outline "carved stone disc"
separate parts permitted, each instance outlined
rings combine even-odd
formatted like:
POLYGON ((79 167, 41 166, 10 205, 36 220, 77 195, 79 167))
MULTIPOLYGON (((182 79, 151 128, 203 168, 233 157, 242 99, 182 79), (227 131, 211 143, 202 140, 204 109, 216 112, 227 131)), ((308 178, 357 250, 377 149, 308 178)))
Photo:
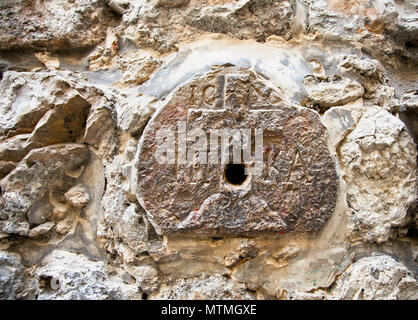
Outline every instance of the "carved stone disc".
POLYGON ((160 234, 190 234, 211 236, 228 235, 252 235, 262 232, 277 232, 282 233, 294 231, 314 233, 320 230, 332 214, 336 204, 338 180, 335 165, 327 146, 327 133, 316 112, 303 107, 291 105, 281 91, 260 75, 248 70, 232 67, 223 67, 196 78, 176 91, 166 105, 154 115, 143 132, 136 157, 137 181, 137 197, 160 234), (257 151, 261 150, 262 160, 259 166, 262 170, 257 172, 255 162, 246 161, 242 150, 240 162, 233 158, 234 142, 238 141, 249 146, 253 160, 257 151), (231 139, 225 139, 223 143, 213 132, 231 134, 231 139), (163 163, 155 157, 162 149, 169 160, 163 163), (161 129, 173 133, 166 136, 161 145, 161 129), (261 149, 255 137, 255 132, 262 133, 261 149), (245 141, 245 132, 251 137, 245 141))

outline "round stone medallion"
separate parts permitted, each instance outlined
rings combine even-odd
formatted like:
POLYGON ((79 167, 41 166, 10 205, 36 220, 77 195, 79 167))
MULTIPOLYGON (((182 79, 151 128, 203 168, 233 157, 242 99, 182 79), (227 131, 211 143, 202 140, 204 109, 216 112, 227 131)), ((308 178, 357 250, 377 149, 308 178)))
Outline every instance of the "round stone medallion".
POLYGON ((209 73, 195 78, 177 90, 164 107, 157 111, 147 125, 140 140, 136 157, 137 182, 136 195, 159 234, 191 234, 201 236, 250 235, 269 232, 282 233, 294 231, 315 233, 322 228, 335 209, 338 181, 335 163, 329 152, 327 132, 316 112, 290 103, 283 92, 256 72, 235 67, 220 67, 209 73))

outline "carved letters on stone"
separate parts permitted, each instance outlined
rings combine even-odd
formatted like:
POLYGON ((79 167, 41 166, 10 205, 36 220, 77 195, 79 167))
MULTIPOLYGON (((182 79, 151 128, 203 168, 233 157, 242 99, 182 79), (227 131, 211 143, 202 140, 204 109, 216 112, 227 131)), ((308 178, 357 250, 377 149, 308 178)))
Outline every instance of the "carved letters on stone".
MULTIPOLYGON (((295 231, 314 233, 320 230, 332 214, 336 204, 338 180, 335 165, 327 146, 327 133, 317 113, 306 108, 290 105, 281 91, 266 84, 263 78, 250 71, 233 67, 225 67, 196 78, 178 90, 171 99, 150 121, 145 129, 139 145, 136 161, 137 177, 137 197, 159 233, 166 234, 191 234, 207 236, 229 235, 250 235, 262 232, 288 232, 295 231), (207 160, 212 156, 222 157, 222 143, 209 153, 211 130, 233 130, 250 133, 253 154, 258 146, 254 138, 255 132, 262 132, 262 171, 256 174, 254 166, 241 160, 241 164, 232 164, 233 158, 213 162, 185 161, 179 147, 179 136, 197 129, 207 133, 207 154, 201 150, 201 156, 207 160), (175 147, 167 151, 176 155, 176 160, 170 163, 157 163, 155 155, 158 146, 156 136, 159 129, 171 130, 176 135, 175 147), (183 123, 185 128, 179 131, 179 123, 183 123)), ((192 149, 194 141, 187 140, 187 147, 192 149)), ((229 147, 232 152, 233 144, 231 139, 229 147)))

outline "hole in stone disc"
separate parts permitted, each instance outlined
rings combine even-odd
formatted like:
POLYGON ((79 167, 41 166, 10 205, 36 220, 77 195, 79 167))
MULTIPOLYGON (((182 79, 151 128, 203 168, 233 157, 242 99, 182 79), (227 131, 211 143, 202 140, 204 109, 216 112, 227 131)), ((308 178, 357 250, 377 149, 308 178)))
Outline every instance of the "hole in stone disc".
POLYGON ((245 166, 242 164, 228 164, 225 169, 225 177, 227 181, 231 184, 236 185, 240 185, 246 180, 247 176, 245 173, 245 166))

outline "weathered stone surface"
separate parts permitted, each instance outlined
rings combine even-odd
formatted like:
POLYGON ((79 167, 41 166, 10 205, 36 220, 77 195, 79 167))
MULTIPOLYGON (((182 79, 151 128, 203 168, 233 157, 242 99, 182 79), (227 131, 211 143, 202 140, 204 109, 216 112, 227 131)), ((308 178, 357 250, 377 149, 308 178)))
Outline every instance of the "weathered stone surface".
POLYGON ((158 6, 171 8, 176 7, 178 7, 186 5, 191 1, 189 0, 158 0, 156 5, 158 6))
POLYGON ((149 299, 175 299, 198 300, 210 299, 211 300, 242 300, 253 299, 254 295, 250 292, 246 290, 244 285, 235 282, 219 274, 208 276, 204 275, 195 278, 180 280, 170 286, 166 286, 162 288, 158 295, 151 295, 149 299))
POLYGON ((106 272, 106 265, 101 261, 93 261, 82 255, 61 250, 56 250, 44 259, 42 267, 36 269, 36 278, 38 279, 40 286, 38 294, 38 299, 43 300, 47 299, 70 300, 103 299, 126 299, 139 298, 133 285, 124 284, 122 280, 119 276, 109 277, 106 272))
POLYGON ((361 117, 355 128, 348 134, 339 147, 339 154, 343 177, 347 184, 347 201, 349 208, 351 224, 351 237, 373 242, 382 242, 390 238, 406 232, 405 225, 407 221, 407 210, 416 198, 417 178, 417 165, 416 161, 417 153, 412 138, 407 134, 401 121, 384 110, 374 107, 363 109, 361 117))
POLYGON ((404 93, 400 100, 399 106, 394 109, 400 112, 399 118, 406 124, 408 131, 414 139, 415 143, 418 144, 418 90, 412 90, 404 93))
POLYGON ((405 300, 407 299, 414 300, 418 299, 418 285, 411 272, 401 263, 391 257, 386 255, 372 257, 366 257, 359 260, 352 264, 340 277, 337 281, 328 298, 333 299, 375 300, 405 300))
POLYGON ((304 52, 284 46, 280 42, 276 46, 274 40, 264 45, 247 41, 236 41, 222 38, 218 40, 209 38, 190 43, 180 47, 178 53, 169 57, 163 65, 156 71, 152 77, 139 88, 140 93, 154 96, 161 100, 169 96, 172 92, 197 75, 206 73, 221 65, 232 65, 243 68, 255 70, 264 75, 272 82, 287 93, 282 98, 289 102, 293 101, 299 103, 306 94, 306 90, 302 83, 303 78, 312 73, 312 68, 309 62, 317 53, 313 53, 306 58, 304 52))
MULTIPOLYGON (((305 108, 284 105, 281 92, 268 86, 259 78, 250 72, 233 68, 224 68, 197 79, 179 90, 169 102, 147 126, 142 137, 137 156, 138 184, 137 193, 138 199, 153 220, 158 231, 164 234, 172 234, 191 231, 195 234, 208 235, 255 233, 265 231, 287 232, 296 230, 311 233, 320 230, 334 210, 337 193, 337 179, 334 162, 328 150, 326 130, 320 122, 317 114, 305 108), (155 158, 157 150, 156 133, 161 128, 170 129, 174 133, 179 122, 187 119, 187 130, 199 128, 206 134, 211 129, 229 130, 242 128, 263 130, 263 171, 261 175, 255 175, 255 168, 241 185, 234 185, 228 181, 224 173, 227 167, 217 159, 217 164, 194 164, 192 160, 185 164, 159 164, 155 158)), ((232 141, 228 140, 228 148, 232 148, 232 141)))
POLYGON ((101 200, 101 217, 98 227, 97 236, 105 241, 105 250, 113 255, 118 254, 126 263, 131 263, 135 260, 135 256, 147 252, 151 254, 156 254, 164 248, 163 244, 161 240, 157 235, 142 209, 138 206, 136 202, 131 202, 132 197, 129 193, 129 188, 124 187, 127 182, 123 174, 122 169, 125 163, 124 159, 128 160, 132 160, 134 154, 128 155, 133 152, 128 150, 125 156, 115 157, 114 162, 107 165, 105 175, 108 180, 107 188, 101 200))
POLYGON ((55 70, 59 69, 60 61, 59 63, 59 58, 56 56, 52 56, 50 53, 46 52, 37 52, 39 53, 35 53, 35 55, 39 60, 46 67, 51 70, 55 70))
POLYGON ((132 136, 136 136, 142 131, 155 110, 152 106, 152 104, 156 99, 151 96, 142 95, 138 97, 131 96, 124 100, 120 107, 120 111, 118 114, 118 126, 124 131, 129 132, 132 136))
POLYGON ((33 131, 27 142, 27 144, 33 148, 37 148, 49 145, 66 142, 76 142, 76 139, 82 136, 84 127, 89 110, 89 103, 78 95, 71 99, 65 105, 55 105, 53 110, 48 110, 39 121, 33 131))
POLYGON ((364 50, 376 57, 389 61, 398 56, 405 58, 413 62, 417 61, 417 54, 416 47, 412 39, 416 39, 417 31, 417 25, 414 16, 416 16, 416 4, 412 1, 396 1, 392 0, 376 1, 354 1, 346 0, 342 1, 330 0, 307 0, 303 1, 308 5, 308 24, 307 33, 315 35, 319 38, 336 41, 344 41, 361 43, 364 48, 364 50))
POLYGON ((386 74, 382 65, 377 60, 365 58, 361 58, 357 56, 346 56, 339 62, 339 70, 346 76, 361 84, 364 89, 364 93, 363 98, 366 105, 372 106, 377 105, 387 110, 393 107, 396 103, 394 88, 390 86, 390 81, 386 74))
POLYGON ((155 292, 159 289, 159 282, 158 271, 155 266, 149 265, 143 264, 145 265, 134 266, 130 265, 127 270, 134 278, 136 284, 142 292, 149 294, 155 292))
POLYGON ((154 57, 148 53, 130 54, 132 55, 126 55, 118 60, 119 64, 124 72, 123 73, 122 82, 125 84, 136 85, 140 85, 148 80, 152 74, 161 64, 161 60, 154 57))
POLYGON ((28 151, 27 148, 26 143, 30 136, 30 134, 21 134, 23 135, 18 135, 5 140, 1 142, 0 147, 0 159, 4 161, 11 161, 16 162, 21 160, 25 156, 28 151))
POLYGON ((16 167, 17 163, 13 161, 6 161, 0 160, 0 179, 4 177, 16 167))
POLYGON ((61 142, 74 142, 82 127, 88 113, 89 103, 82 98, 77 90, 75 90, 63 76, 57 76, 56 74, 42 73, 23 73, 10 71, 5 74, 0 86, 0 112, 1 116, 0 125, 0 134, 6 138, 14 136, 22 133, 26 134, 34 131, 30 139, 37 147, 61 142))
POLYGON ((30 134, 22 134, 10 138, 0 142, 0 178, 3 178, 5 176, 15 168, 20 160, 25 156, 30 149, 27 144, 30 134))
POLYGON ((314 293, 309 292, 297 291, 296 292, 290 295, 289 296, 288 298, 292 300, 323 300, 325 295, 323 292, 312 292, 314 293))
POLYGON ((55 223, 51 222, 47 222, 37 226, 29 231, 29 237, 36 237, 47 233, 54 227, 55 223))
POLYGON ((363 105, 362 99, 359 99, 354 102, 346 105, 342 107, 333 107, 325 112, 322 118, 328 129, 330 140, 334 147, 337 147, 340 142, 355 128, 361 115, 361 109, 360 109, 363 105))
POLYGON ((0 300, 13 300, 21 298, 26 296, 28 292, 29 288, 28 284, 25 280, 26 276, 24 267, 19 256, 17 254, 8 252, 0 251, 0 300))
POLYGON ((316 76, 306 76, 303 82, 308 92, 308 103, 319 105, 319 109, 324 108, 341 105, 351 102, 363 96, 364 91, 363 87, 359 83, 342 78, 338 76, 331 78, 316 76))
POLYGON ((106 29, 106 25, 112 23, 112 19, 101 1, 87 1, 83 0, 69 1, 65 0, 53 1, 29 1, 13 0, 11 1, 3 1, 0 6, 0 17, 3 22, 0 28, 0 49, 7 49, 21 47, 29 47, 54 49, 70 47, 83 47, 95 45, 99 43, 103 40, 106 29))
POLYGON ((409 111, 417 111, 418 107, 418 91, 416 90, 412 90, 404 93, 400 100, 400 104, 399 109, 398 111, 402 112, 409 111))
POLYGON ((285 1, 263 0, 58 0, 9 0, 0 2, 0 299, 211 299, 417 299, 417 257, 418 195, 416 147, 418 136, 417 90, 418 32, 416 1, 408 0, 293 0, 285 1), (142 164, 144 141, 150 142, 155 127, 175 127, 182 114, 187 115, 187 128, 258 127, 258 121, 266 124, 264 159, 270 174, 261 188, 256 176, 247 177, 243 184, 227 184, 223 165, 202 166, 153 165, 151 151, 142 164), (217 187, 217 197, 210 195, 217 187))
POLYGON ((293 31, 291 26, 295 13, 292 7, 293 1, 278 1, 264 0, 260 1, 244 0, 235 2, 223 1, 208 2, 203 0, 193 1, 186 5, 188 1, 152 1, 145 3, 138 1, 133 2, 123 14, 122 23, 123 37, 143 46, 150 46, 162 52, 172 50, 178 44, 179 40, 188 40, 208 32, 226 34, 239 39, 254 39, 263 42, 271 35, 279 35, 287 39, 291 38, 293 31))
POLYGON ((71 205, 77 208, 81 208, 86 207, 90 200, 90 197, 88 191, 86 187, 82 185, 78 185, 73 187, 65 193, 65 197, 69 202, 71 205))
POLYGON ((0 204, 0 211, 8 217, 4 221, 0 221, 0 231, 7 233, 16 233, 24 235, 29 231, 29 222, 27 216, 29 211, 36 201, 40 200, 56 182, 60 183, 64 180, 66 170, 74 170, 84 165, 89 160, 89 151, 86 146, 77 144, 63 144, 32 150, 11 173, 0 181, 3 191, 4 189, 0 204))
MULTIPOLYGON (((83 141, 88 143, 96 147, 100 146, 103 139, 102 138, 107 136, 112 133, 115 126, 111 113, 107 108, 100 108, 93 111, 89 116, 86 122, 86 127, 84 136, 83 141)), ((108 140, 111 138, 106 139, 104 140, 108 140)))
POLYGON ((226 255, 224 259, 225 261, 225 265, 228 267, 233 267, 237 265, 239 263, 248 258, 253 258, 257 256, 259 250, 256 245, 257 244, 253 241, 247 240, 242 240, 238 250, 230 252, 226 255))

